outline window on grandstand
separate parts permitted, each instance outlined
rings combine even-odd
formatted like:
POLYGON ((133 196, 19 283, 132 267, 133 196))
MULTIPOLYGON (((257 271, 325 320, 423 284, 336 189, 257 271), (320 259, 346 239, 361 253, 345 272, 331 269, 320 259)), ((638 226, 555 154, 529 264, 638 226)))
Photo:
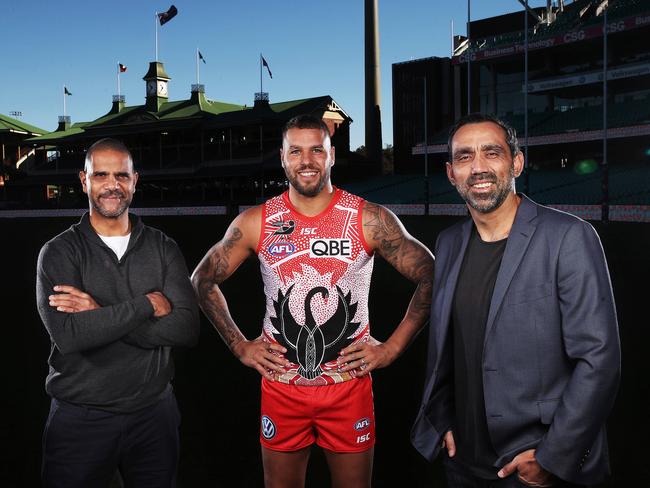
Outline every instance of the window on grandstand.
MULTIPOLYGON (((524 114, 524 94, 522 90, 524 78, 523 72, 507 73, 493 72, 497 67, 482 65, 480 71, 480 109, 485 112, 496 113, 501 116, 512 114, 524 114)), ((529 112, 543 112, 547 110, 548 103, 547 98, 544 94, 529 94, 528 103, 528 108, 529 112)))
POLYGON ((638 90, 640 91, 629 92, 616 94, 614 97, 614 103, 623 103, 629 101, 641 101, 650 100, 650 90, 638 90))
POLYGON ((594 107, 601 106, 602 102, 602 97, 597 96, 595 97, 569 98, 554 97, 554 104, 553 111, 565 112, 576 108, 589 107, 594 107))

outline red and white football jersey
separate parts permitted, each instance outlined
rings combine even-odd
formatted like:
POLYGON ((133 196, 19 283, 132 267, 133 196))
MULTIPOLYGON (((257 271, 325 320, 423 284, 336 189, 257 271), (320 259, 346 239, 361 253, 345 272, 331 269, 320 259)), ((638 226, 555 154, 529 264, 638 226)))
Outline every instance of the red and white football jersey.
POLYGON ((263 206, 262 230, 257 250, 263 279, 266 299, 266 310, 263 326, 263 334, 268 341, 278 343, 288 349, 284 357, 292 363, 283 374, 276 374, 276 380, 285 383, 303 385, 324 385, 346 381, 352 378, 350 374, 337 372, 337 358, 341 349, 353 343, 367 340, 369 333, 368 297, 373 264, 373 254, 363 237, 361 211, 365 201, 361 198, 336 188, 335 193, 328 207, 318 215, 310 217, 300 214, 289 201, 288 192, 267 201, 263 206))

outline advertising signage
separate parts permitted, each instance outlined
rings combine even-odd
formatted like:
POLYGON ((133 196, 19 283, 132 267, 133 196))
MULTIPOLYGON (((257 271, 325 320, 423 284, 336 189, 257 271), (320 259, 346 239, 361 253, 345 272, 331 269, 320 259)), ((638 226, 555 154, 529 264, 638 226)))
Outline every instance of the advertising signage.
MULTIPOLYGON (((546 38, 533 40, 528 43, 529 51, 548 48, 596 38, 603 36, 603 28, 602 24, 596 24, 579 29, 570 31, 546 38)), ((482 60, 519 54, 523 53, 525 49, 524 42, 519 42, 513 45, 505 45, 485 48, 472 51, 469 58, 472 62, 482 60)), ((613 21, 608 23, 608 34, 626 31, 645 26, 650 25, 650 12, 639 15, 631 16, 613 21)), ((467 62, 467 57, 469 53, 467 51, 462 54, 452 58, 452 64, 459 64, 467 62)))

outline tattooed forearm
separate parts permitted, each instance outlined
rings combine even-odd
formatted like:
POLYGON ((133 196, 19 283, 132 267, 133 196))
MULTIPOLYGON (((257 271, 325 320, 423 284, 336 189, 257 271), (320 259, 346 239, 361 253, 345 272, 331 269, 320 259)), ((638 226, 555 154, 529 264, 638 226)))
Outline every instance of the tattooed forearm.
POLYGON ((423 278, 419 281, 404 318, 387 341, 396 356, 399 356, 405 350, 425 324, 429 317, 429 313, 431 298, 432 282, 431 275, 427 278, 423 278))
POLYGON ((420 326, 424 324, 429 316, 432 292, 434 259, 431 253, 419 242, 411 238, 404 247, 404 252, 398 270, 405 276, 415 282, 417 286, 409 305, 406 316, 407 319, 411 320, 420 326))
POLYGON ((432 295, 432 287, 433 283, 432 279, 422 279, 419 283, 412 297, 407 314, 412 314, 415 319, 425 321, 430 312, 431 299, 432 295))
POLYGON ((232 349, 234 345, 245 338, 234 322, 229 312, 226 300, 219 286, 236 268, 231 261, 232 250, 242 238, 242 233, 239 228, 235 227, 229 230, 224 239, 215 245, 203 259, 194 272, 192 278, 192 283, 198 298, 199 305, 228 347, 232 349))

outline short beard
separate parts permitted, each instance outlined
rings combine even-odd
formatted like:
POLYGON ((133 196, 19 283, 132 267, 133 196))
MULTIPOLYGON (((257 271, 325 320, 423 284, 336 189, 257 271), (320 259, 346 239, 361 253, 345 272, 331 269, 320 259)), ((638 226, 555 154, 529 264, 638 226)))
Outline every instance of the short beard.
POLYGON ((106 192, 95 199, 91 199, 91 203, 94 210, 95 210, 101 215, 106 218, 117 218, 121 216, 129 207, 131 203, 132 199, 126 199, 124 193, 120 192, 106 192), (102 207, 99 202, 99 199, 104 196, 108 196, 113 194, 122 198, 121 205, 117 209, 113 211, 109 211, 102 207))
POLYGON ((317 185, 310 189, 303 186, 299 183, 297 175, 298 171, 310 168, 300 168, 296 172, 294 176, 290 175, 285 167, 285 174, 290 184, 300 195, 311 198, 316 196, 322 191, 330 176, 331 166, 326 169, 325 174, 322 174, 317 185))
POLYGON ((509 170, 509 174, 507 179, 499 180, 494 173, 488 173, 479 174, 469 178, 463 187, 456 186, 457 191, 466 203, 475 210, 481 213, 489 213, 500 207, 514 189, 514 163, 509 170), (496 188, 491 192, 478 198, 472 195, 469 188, 473 180, 484 180, 496 183, 496 188))

